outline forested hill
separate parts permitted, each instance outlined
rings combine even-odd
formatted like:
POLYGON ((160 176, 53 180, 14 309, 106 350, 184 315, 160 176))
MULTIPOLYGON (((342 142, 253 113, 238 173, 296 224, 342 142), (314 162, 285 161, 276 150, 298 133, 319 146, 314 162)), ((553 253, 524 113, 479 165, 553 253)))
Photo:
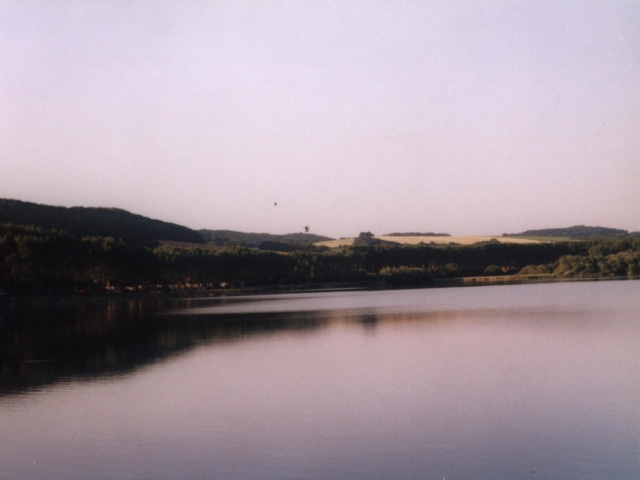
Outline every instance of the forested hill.
POLYGON ((31 225, 47 229, 63 230, 77 237, 94 236, 119 238, 132 243, 146 245, 161 240, 167 240, 194 243, 202 243, 202 238, 198 232, 183 226, 149 218, 116 208, 62 207, 45 205, 8 199, 0 199, 0 224, 11 223, 19 225, 31 225))
POLYGON ((333 240, 329 237, 322 236, 309 233, 295 233, 280 235, 264 233, 249 233, 227 230, 200 230, 199 232, 205 242, 211 244, 222 246, 227 246, 238 245, 250 247, 259 247, 266 244, 275 244, 280 243, 290 245, 310 245, 316 242, 333 240))
POLYGON ((528 230, 520 233, 510 234, 504 234, 504 236, 516 236, 539 237, 557 237, 580 238, 616 237, 629 235, 629 232, 625 230, 595 226, 595 227, 581 225, 565 228, 542 229, 536 230, 528 230))

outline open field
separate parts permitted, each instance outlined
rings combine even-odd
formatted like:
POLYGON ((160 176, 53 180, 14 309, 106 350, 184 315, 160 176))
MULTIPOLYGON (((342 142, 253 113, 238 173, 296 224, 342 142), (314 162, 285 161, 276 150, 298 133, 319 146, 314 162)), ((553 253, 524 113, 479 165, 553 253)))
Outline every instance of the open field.
MULTIPOLYGON (((421 243, 430 244, 428 243, 443 244, 453 243, 461 245, 471 245, 480 242, 495 240, 501 243, 516 243, 520 244, 541 243, 545 243, 541 240, 538 240, 515 237, 489 236, 389 236, 384 235, 380 236, 374 236, 375 239, 403 244, 415 245, 421 243)), ((315 243, 315 245, 336 248, 353 244, 354 238, 344 238, 342 239, 326 241, 315 243)))

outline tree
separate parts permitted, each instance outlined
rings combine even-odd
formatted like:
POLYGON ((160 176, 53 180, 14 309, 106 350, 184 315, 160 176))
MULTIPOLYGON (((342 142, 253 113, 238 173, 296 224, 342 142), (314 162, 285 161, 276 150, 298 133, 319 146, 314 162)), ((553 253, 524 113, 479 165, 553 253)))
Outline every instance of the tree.
POLYGON ((362 246, 373 246, 382 244, 381 240, 374 238, 374 234, 370 232, 361 232, 358 237, 354 239, 353 246, 361 247, 362 246))

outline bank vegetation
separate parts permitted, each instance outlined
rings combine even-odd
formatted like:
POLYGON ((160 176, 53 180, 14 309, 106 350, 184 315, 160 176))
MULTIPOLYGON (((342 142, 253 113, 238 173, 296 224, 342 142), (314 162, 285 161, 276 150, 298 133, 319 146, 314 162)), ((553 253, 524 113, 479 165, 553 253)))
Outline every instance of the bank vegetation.
POLYGON ((284 251, 237 246, 218 249, 169 245, 138 245, 111 237, 88 236, 80 238, 63 231, 4 223, 0 228, 0 293, 4 295, 15 294, 47 294, 85 292, 154 291, 178 291, 322 284, 344 282, 395 287, 423 286, 439 280, 469 277, 486 277, 491 279, 634 277, 640 275, 640 239, 632 236, 597 240, 523 244, 514 244, 491 241, 467 245, 440 245, 430 244, 408 245, 367 242, 372 236, 367 232, 352 246, 334 249, 311 246, 301 246, 284 251))

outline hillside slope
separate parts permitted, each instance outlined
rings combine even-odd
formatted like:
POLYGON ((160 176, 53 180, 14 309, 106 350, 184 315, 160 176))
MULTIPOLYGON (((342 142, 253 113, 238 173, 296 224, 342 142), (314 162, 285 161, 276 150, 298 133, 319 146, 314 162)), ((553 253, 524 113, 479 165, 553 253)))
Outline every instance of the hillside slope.
POLYGON ((205 230, 198 230, 202 238, 206 243, 222 246, 235 245, 240 245, 250 247, 258 247, 266 242, 275 242, 293 245, 309 245, 323 241, 331 240, 332 238, 308 233, 293 233, 280 235, 264 233, 249 233, 227 230, 205 230))
POLYGON ((554 228, 548 229, 528 230, 520 233, 512 234, 504 234, 504 236, 552 237, 584 238, 624 236, 629 234, 629 232, 625 230, 595 226, 597 227, 579 225, 565 228, 554 228))
POLYGON ((9 199, 0 199, 0 223, 11 223, 23 225, 32 225, 48 229, 63 230, 78 237, 91 236, 110 236, 123 239, 129 242, 139 244, 150 244, 160 240, 169 240, 194 243, 202 243, 202 239, 199 233, 186 227, 175 224, 149 218, 116 208, 62 207, 45 205, 9 199))

